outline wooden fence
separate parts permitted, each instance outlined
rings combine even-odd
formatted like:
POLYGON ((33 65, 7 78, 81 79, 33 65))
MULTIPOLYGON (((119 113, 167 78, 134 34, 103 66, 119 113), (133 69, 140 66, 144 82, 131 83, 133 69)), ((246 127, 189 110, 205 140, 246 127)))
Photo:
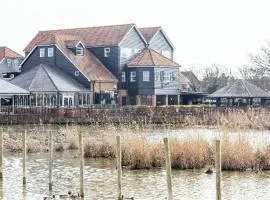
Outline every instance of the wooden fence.
MULTIPOLYGON (((120 136, 116 136, 116 155, 117 185, 117 199, 120 200, 127 199, 134 200, 134 197, 124 197, 122 193, 122 167, 121 144, 121 140, 120 136)), ((164 154, 166 166, 166 175, 167 189, 168 193, 167 198, 169 200, 173 200, 173 191, 171 167, 170 150, 170 146, 168 137, 163 139, 164 145, 164 154)), ((216 173, 216 200, 221 200, 222 191, 221 184, 221 147, 220 140, 216 140, 216 157, 215 161, 216 173)), ((83 133, 80 133, 78 138, 79 142, 80 162, 80 192, 76 198, 85 197, 85 191, 84 176, 85 172, 84 165, 83 133)), ((49 135, 48 149, 49 153, 48 164, 48 175, 49 179, 48 184, 48 188, 50 195, 54 187, 53 182, 54 178, 53 177, 53 133, 52 131, 46 131, 49 135)), ((26 164, 27 135, 26 130, 23 134, 22 142, 23 142, 23 173, 22 182, 25 189, 26 187, 27 177, 26 173, 26 169, 27 163, 26 164)), ((0 174, 2 179, 4 176, 8 176, 3 169, 3 132, 0 128, 0 170, 1 168, 0 174)), ((50 199, 53 197, 44 197, 44 199, 50 199)))

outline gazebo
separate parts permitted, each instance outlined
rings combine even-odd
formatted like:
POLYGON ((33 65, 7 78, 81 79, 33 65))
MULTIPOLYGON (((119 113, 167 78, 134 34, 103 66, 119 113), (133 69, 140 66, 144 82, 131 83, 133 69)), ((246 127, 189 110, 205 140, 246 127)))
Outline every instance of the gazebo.
POLYGON ((244 79, 235 79, 237 80, 232 80, 228 82, 227 86, 224 87, 209 95, 208 97, 216 100, 217 107, 218 106, 253 106, 268 105, 270 102, 270 93, 267 92, 244 79))
POLYGON ((17 106, 28 106, 29 91, 28 91, 17 86, 7 81, 0 78, 0 112, 4 111, 4 108, 13 106, 12 107, 12 112, 14 112, 14 107, 17 106), (14 103, 17 102, 16 104, 14 103))

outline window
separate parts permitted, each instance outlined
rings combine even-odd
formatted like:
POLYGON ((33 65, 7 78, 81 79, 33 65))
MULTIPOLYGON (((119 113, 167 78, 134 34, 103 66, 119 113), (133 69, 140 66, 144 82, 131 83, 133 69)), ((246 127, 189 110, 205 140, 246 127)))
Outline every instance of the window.
POLYGON ((50 48, 48 48, 48 57, 53 57, 54 53, 54 48, 52 47, 50 48))
POLYGON ((14 59, 14 66, 17 67, 19 66, 19 60, 18 59, 14 59))
POLYGON ((128 58, 132 56, 132 49, 130 48, 121 48, 121 56, 125 58, 128 58))
POLYGON ((170 72, 170 81, 176 81, 177 80, 176 75, 176 73, 174 72, 170 72))
POLYGON ((7 64, 10 68, 12 61, 11 59, 7 59, 7 64))
POLYGON ((75 71, 74 75, 77 76, 79 76, 79 71, 75 71))
POLYGON ((110 57, 110 48, 104 48, 104 57, 110 57))
POLYGON ((77 46, 76 49, 76 55, 79 56, 83 56, 84 55, 84 51, 83 47, 79 46, 77 46))
POLYGON ((121 74, 121 80, 122 82, 126 82, 126 74, 127 73, 123 72, 121 74))
POLYGON ((162 50, 161 53, 162 55, 168 58, 171 58, 171 54, 170 51, 162 50))
POLYGON ((130 82, 136 82, 136 73, 137 72, 134 71, 130 72, 130 82))
POLYGON ((39 54, 40 52, 40 57, 45 57, 45 48, 40 48, 39 54))
POLYGON ((150 75, 149 71, 143 71, 143 81, 146 82, 150 81, 150 75))
POLYGON ((161 71, 160 74, 160 81, 164 81, 164 71, 161 71))
POLYGON ((155 81, 160 81, 160 72, 155 72, 155 81))
POLYGON ((135 49, 133 49, 134 54, 136 54, 141 50, 137 48, 135 49))

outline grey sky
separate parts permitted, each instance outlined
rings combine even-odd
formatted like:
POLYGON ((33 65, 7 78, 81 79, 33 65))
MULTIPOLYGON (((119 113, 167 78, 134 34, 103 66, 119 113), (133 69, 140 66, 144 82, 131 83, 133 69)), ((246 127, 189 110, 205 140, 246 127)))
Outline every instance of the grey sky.
POLYGON ((130 23, 136 23, 138 27, 151 26, 162 26, 173 43, 176 47, 175 56, 175 60, 183 66, 188 67, 193 65, 200 66, 216 63, 235 69, 248 62, 248 53, 255 53, 259 51, 260 47, 270 39, 270 28, 269 24, 270 14, 269 9, 270 3, 266 0, 256 0, 252 1, 244 0, 184 0, 138 0, 134 1, 122 0, 97 0, 99 1, 85 0, 68 1, 60 0, 48 0, 44 1, 32 0, 10 0, 1 2, 0 21, 1 28, 0 35, 0 46, 5 45, 21 53, 23 49, 39 30, 69 28, 130 23))

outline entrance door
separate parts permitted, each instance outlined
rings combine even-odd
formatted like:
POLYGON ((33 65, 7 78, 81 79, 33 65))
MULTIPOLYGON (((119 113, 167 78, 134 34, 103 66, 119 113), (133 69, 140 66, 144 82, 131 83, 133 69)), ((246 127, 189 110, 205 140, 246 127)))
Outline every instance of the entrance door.
POLYGON ((70 93, 64 93, 63 96, 62 106, 65 107, 74 107, 74 94, 70 93))

